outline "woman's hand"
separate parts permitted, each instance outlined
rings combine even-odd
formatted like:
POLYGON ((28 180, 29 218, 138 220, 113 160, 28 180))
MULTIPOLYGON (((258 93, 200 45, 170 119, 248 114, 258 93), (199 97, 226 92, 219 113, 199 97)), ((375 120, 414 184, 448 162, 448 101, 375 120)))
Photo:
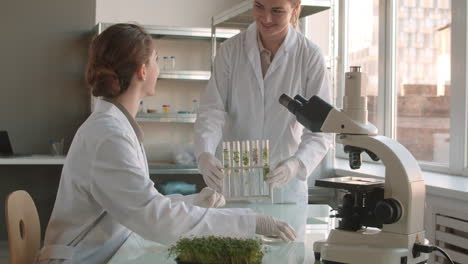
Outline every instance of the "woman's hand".
POLYGON ((195 196, 193 204, 200 207, 211 208, 215 208, 224 206, 226 202, 224 196, 220 193, 216 192, 216 191, 209 187, 205 187, 200 193, 195 196))
POLYGON ((296 239, 296 234, 294 228, 287 223, 279 220, 270 216, 258 214, 256 217, 256 233, 267 236, 275 236, 281 238, 284 242, 293 241, 296 239))

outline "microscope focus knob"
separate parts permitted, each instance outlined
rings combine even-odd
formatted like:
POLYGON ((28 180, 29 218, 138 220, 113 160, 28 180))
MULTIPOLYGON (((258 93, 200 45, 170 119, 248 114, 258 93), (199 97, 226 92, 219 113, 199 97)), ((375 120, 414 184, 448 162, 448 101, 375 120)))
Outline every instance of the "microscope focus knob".
POLYGON ((402 209, 400 204, 397 200, 393 199, 385 199, 378 202, 377 203, 374 210, 374 213, 377 219, 381 221, 384 224, 392 224, 398 221, 401 217, 402 213, 402 209))

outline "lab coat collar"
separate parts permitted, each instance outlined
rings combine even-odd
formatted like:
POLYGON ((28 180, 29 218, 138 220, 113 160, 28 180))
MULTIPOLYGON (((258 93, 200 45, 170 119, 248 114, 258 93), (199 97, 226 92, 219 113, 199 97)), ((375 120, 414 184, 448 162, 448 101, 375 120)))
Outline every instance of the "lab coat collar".
POLYGON ((105 98, 101 100, 111 104, 119 109, 121 113, 123 113, 126 118, 129 122, 133 129, 140 143, 142 143, 144 138, 143 130, 142 129, 138 124, 135 119, 128 111, 124 106, 114 100, 105 98))
MULTIPOLYGON (((276 54, 283 52, 287 53, 288 52, 293 48, 297 38, 297 32, 291 24, 289 24, 288 28, 288 32, 283 42, 278 50, 276 54)), ((255 32, 257 40, 257 47, 260 47, 264 49, 263 43, 258 43, 258 40, 260 36, 260 34, 257 29, 256 24, 255 22, 249 26, 248 30, 252 30, 255 32)))
POLYGON ((250 25, 246 31, 245 47, 248 54, 248 59, 251 64, 258 83, 258 86, 263 97, 264 93, 263 88, 264 84, 263 80, 263 76, 260 63, 260 53, 258 48, 257 35, 257 28, 255 22, 250 25))
POLYGON ((277 67, 283 63, 284 63, 284 58, 287 54, 288 52, 292 50, 297 42, 296 40, 297 38, 297 33, 296 31, 290 23, 289 26, 288 32, 285 39, 275 55, 265 76, 265 80, 266 79, 275 71, 277 67))
POLYGON ((272 56, 272 52, 264 47, 260 36, 260 33, 257 33, 257 39, 259 50, 260 53, 265 52, 271 57, 272 56))
MULTIPOLYGON (((293 26, 289 24, 288 32, 285 39, 275 55, 273 60, 264 78, 261 71, 259 46, 258 41, 258 33, 257 29, 256 22, 253 22, 248 28, 246 34, 246 45, 248 52, 248 58, 254 69, 254 72, 257 78, 260 88, 263 88, 264 83, 263 79, 267 79, 270 74, 283 62, 282 57, 294 48, 297 43, 297 33, 293 26)), ((261 89, 262 93, 263 95, 263 89, 261 89)))

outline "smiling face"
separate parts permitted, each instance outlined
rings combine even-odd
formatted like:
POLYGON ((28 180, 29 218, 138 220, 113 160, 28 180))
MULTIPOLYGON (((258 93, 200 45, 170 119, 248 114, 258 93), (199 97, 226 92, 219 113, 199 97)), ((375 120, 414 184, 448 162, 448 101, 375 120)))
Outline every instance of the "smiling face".
POLYGON ((257 27, 263 39, 268 39, 283 36, 287 34, 289 24, 293 15, 297 10, 299 6, 299 1, 289 0, 254 0, 253 15, 256 21, 257 27))

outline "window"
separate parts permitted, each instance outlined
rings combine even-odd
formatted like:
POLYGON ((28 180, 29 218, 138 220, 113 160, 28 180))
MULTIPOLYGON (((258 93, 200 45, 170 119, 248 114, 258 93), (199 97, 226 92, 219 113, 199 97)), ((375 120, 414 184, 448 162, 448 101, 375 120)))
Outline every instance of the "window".
POLYGON ((414 155, 417 160, 439 163, 448 165, 449 161, 450 123, 450 27, 451 17, 450 0, 423 0, 417 1, 399 0, 396 9, 396 67, 395 82, 397 97, 396 139, 408 149, 414 155))
POLYGON ((378 95, 378 57, 379 53, 378 44, 379 30, 378 26, 379 18, 379 0, 357 0, 349 1, 347 23, 348 23, 347 46, 347 61, 345 69, 348 71, 350 66, 361 66, 361 71, 367 75, 367 98, 368 118, 369 122, 375 125, 382 131, 383 125, 379 117, 377 97, 378 95))
MULTIPOLYGON (((362 72, 367 73, 369 78, 367 93, 368 101, 369 121, 379 128, 379 134, 394 138, 407 148, 420 163, 422 169, 458 175, 468 175, 468 69, 467 21, 468 5, 467 1, 437 0, 335 0, 340 4, 335 16, 339 18, 339 29, 335 32, 337 56, 336 84, 337 94, 337 106, 341 106, 344 73, 353 65, 361 66, 362 72)), ((337 157, 344 157, 340 147, 336 148, 337 157)))

